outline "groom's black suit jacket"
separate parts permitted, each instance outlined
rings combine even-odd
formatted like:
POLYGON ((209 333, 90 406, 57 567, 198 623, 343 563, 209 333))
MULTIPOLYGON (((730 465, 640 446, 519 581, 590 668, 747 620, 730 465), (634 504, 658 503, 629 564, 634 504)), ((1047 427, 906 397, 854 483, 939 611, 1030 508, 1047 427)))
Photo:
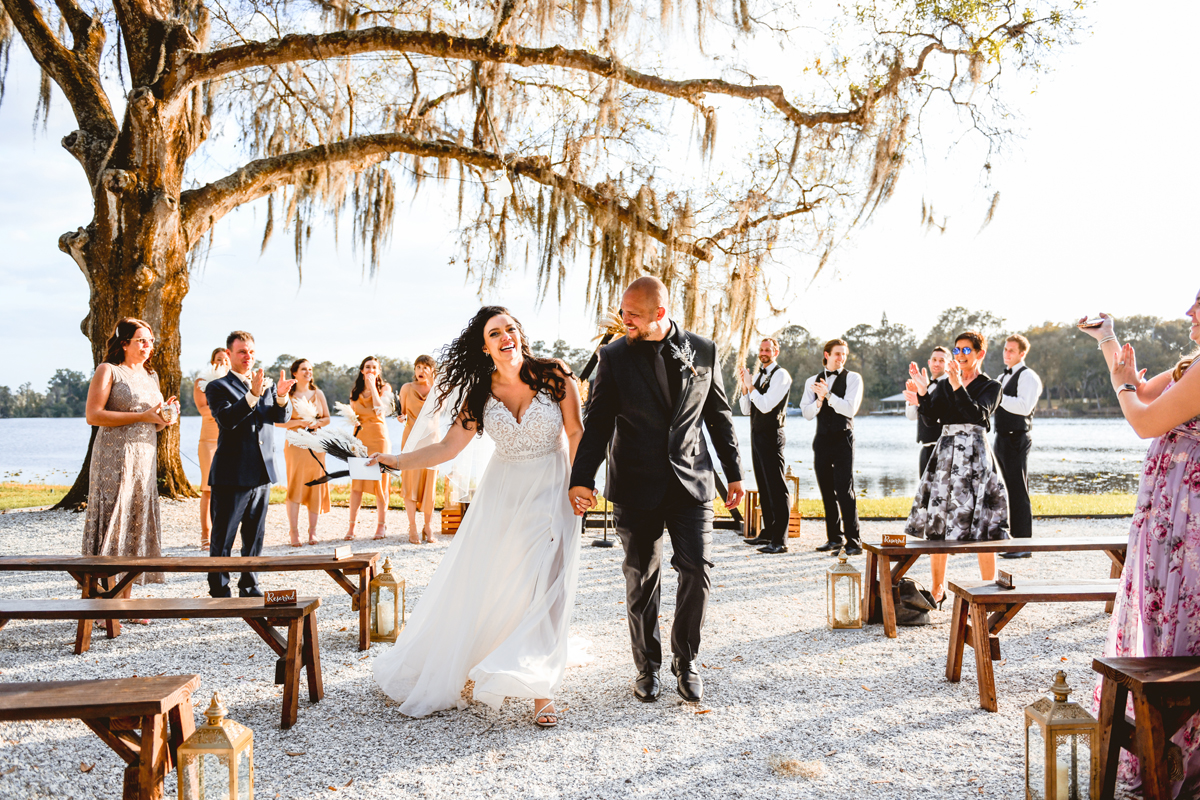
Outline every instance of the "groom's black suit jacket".
POLYGON ((678 395, 673 408, 656 381, 649 343, 622 338, 600 350, 596 376, 590 391, 583 436, 576 453, 569 485, 593 488, 596 471, 608 455, 609 481, 605 494, 612 503, 647 511, 660 505, 673 476, 698 503, 710 503, 716 493, 713 465, 700 425, 706 425, 728 482, 742 480, 737 440, 712 341, 675 326, 662 352, 666 363, 678 395), (672 355, 671 344, 682 348, 685 342, 692 348, 695 373, 672 355))
POLYGON ((244 382, 231 371, 223 377, 209 382, 205 389, 206 400, 219 428, 218 442, 209 473, 209 486, 253 487, 276 482, 278 478, 274 457, 273 424, 288 422, 291 417, 291 403, 280 407, 276 401, 276 390, 274 386, 267 388, 253 408, 246 401, 248 389, 244 382))

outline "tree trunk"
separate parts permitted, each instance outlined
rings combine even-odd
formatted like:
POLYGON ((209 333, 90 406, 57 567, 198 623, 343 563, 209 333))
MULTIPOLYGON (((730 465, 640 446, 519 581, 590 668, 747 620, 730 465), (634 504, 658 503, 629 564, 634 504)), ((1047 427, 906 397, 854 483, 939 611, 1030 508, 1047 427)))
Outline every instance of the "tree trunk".
MULTIPOLYGON (((187 245, 180 221, 179 200, 184 162, 208 129, 194 123, 187 104, 169 113, 145 84, 131 91, 121 131, 94 185, 94 220, 85 228, 61 236, 58 246, 78 264, 90 286, 89 313, 80 326, 91 343, 94 364, 99 364, 106 354, 108 339, 121 317, 143 319, 153 330, 157 342, 149 366, 157 373, 164 399, 178 394, 181 380, 179 326, 182 302, 188 290, 187 245)), ((179 425, 170 425, 158 435, 157 472, 160 496, 178 499, 199 496, 185 475, 181 459, 179 425)), ((56 507, 80 509, 87 505, 91 447, 72 489, 56 507)), ((69 151, 78 145, 78 132, 65 138, 63 144, 69 151)))

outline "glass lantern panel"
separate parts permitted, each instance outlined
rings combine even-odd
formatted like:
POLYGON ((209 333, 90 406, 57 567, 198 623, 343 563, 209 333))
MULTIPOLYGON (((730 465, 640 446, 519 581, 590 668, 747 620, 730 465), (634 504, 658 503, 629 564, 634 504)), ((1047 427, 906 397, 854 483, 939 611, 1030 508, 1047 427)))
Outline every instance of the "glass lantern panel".
POLYGON ((252 787, 251 774, 250 757, 248 751, 244 751, 238 754, 237 761, 238 800, 250 800, 252 787))
POLYGON ((199 768, 196 757, 184 755, 180 761, 178 794, 181 800, 197 800, 201 795, 199 768))
POLYGON ((1041 729, 1035 724, 1027 724, 1026 729, 1026 794, 1029 800, 1048 800, 1045 796, 1045 745, 1041 729))
POLYGON ((387 636, 393 633, 397 623, 396 616, 396 593, 391 587, 381 587, 373 598, 377 632, 381 636, 387 636))
POLYGON ((231 800, 230 775, 228 763, 226 758, 211 754, 202 754, 199 759, 198 793, 194 796, 200 800, 231 800))
POLYGON ((1090 737, 1076 734, 1060 734, 1056 740, 1056 760, 1060 773, 1057 777, 1057 794, 1053 800, 1089 800, 1090 796, 1091 766, 1090 737))
POLYGON ((857 619, 857 599, 856 594, 853 590, 853 580, 848 576, 841 576, 836 579, 834 586, 834 619, 840 624, 850 624, 852 620, 857 619))

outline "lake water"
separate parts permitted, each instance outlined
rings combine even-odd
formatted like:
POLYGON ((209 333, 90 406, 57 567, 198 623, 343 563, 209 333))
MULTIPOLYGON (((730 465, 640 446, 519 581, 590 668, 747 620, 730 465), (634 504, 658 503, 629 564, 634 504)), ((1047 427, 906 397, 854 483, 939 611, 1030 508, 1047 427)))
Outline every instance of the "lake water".
MULTIPOLYGON (((1136 492, 1139 471, 1149 443, 1138 438, 1123 419, 1046 419, 1035 420, 1029 467, 1031 490, 1036 493, 1073 493, 1136 492)), ((0 419, 0 480, 72 484, 87 448, 90 429, 82 418, 40 419, 0 419)), ((915 439, 915 423, 898 416, 867 416, 856 419, 856 485, 859 493, 869 497, 913 495, 916 489, 918 449, 915 439)), ((805 497, 820 497, 813 474, 811 444, 815 423, 796 416, 787 418, 785 459, 800 478, 800 494, 805 497)), ((181 421, 183 461, 188 477, 197 484, 201 473, 195 458, 200 428, 200 417, 184 417, 181 421)), ((735 427, 741 443, 743 468, 750 472, 748 417, 734 417, 735 427)), ((399 446, 401 426, 392 419, 389 423, 394 450, 399 446)), ((283 435, 275 436, 281 465, 283 435)))

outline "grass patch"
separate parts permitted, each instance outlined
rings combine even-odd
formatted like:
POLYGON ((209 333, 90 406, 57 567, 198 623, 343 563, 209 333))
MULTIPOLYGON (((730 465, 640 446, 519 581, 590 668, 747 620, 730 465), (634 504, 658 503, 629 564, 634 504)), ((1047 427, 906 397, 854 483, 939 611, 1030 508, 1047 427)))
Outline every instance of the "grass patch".
POLYGON ((56 503, 65 496, 70 487, 65 485, 27 484, 11 482, 0 482, 0 510, 5 511, 13 509, 34 507, 49 506, 56 503))

